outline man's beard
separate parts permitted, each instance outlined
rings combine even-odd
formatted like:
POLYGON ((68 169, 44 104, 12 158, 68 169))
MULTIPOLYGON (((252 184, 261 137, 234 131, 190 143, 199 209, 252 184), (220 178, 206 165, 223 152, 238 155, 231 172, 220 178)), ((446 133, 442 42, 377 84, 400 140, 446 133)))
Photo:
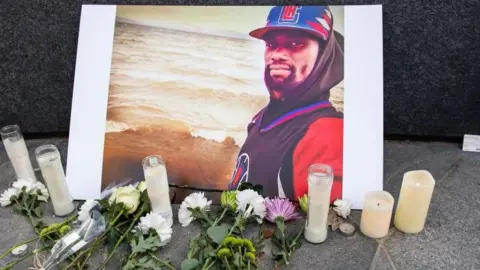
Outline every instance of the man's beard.
POLYGON ((299 83, 295 81, 296 77, 295 75, 296 73, 295 67, 291 66, 289 66, 290 70, 290 74, 285 78, 281 81, 278 81, 273 78, 270 74, 270 70, 269 66, 266 66, 265 71, 265 82, 268 88, 272 91, 274 91, 282 93, 282 94, 297 87, 299 83))

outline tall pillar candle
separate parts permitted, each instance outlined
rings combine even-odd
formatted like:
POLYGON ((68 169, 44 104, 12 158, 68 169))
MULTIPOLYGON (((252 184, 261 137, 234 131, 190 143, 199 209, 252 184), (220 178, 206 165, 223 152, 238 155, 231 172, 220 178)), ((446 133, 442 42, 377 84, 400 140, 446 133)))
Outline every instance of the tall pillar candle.
POLYGON ((10 125, 2 128, 0 132, 5 149, 13 167, 16 175, 17 179, 27 180, 35 183, 37 180, 33 169, 28 150, 21 131, 18 125, 10 125))
POLYGON ((42 176, 48 189, 53 207, 54 213, 57 216, 65 216, 74 211, 75 207, 67 184, 63 166, 61 156, 56 146, 51 144, 47 144, 36 148, 35 153, 37 161, 41 171, 42 176))
POLYGON ((172 208, 170 200, 169 187, 167 172, 165 162, 162 156, 156 155, 146 156, 142 162, 147 189, 148 196, 150 200, 152 208, 152 211, 158 213, 164 217, 169 225, 172 226, 173 222, 173 217, 172 208))
POLYGON ((418 170, 405 173, 404 176, 394 219, 394 225, 399 230, 406 233, 417 233, 423 230, 426 220, 433 192, 435 184, 435 180, 429 172, 425 170, 418 170))
POLYGON ((387 236, 390 228, 393 207, 394 203, 394 199, 392 195, 385 191, 370 191, 365 194, 363 210, 362 211, 360 228, 361 232, 365 235, 372 238, 381 238, 387 236))
POLYGON ((330 206, 330 196, 333 180, 333 171, 330 166, 323 164, 315 164, 310 166, 308 176, 308 209, 304 236, 306 240, 312 243, 321 243, 326 240, 328 232, 328 214, 330 206))

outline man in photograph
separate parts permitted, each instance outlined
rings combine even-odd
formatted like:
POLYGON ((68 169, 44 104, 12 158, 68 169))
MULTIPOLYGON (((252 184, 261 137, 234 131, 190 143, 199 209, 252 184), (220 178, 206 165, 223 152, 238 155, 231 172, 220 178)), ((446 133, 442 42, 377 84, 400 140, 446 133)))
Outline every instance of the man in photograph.
POLYGON ((248 136, 239 153, 236 167, 231 179, 229 189, 235 189, 245 182, 263 185, 264 196, 273 196, 286 197, 296 200, 308 192, 308 172, 311 165, 319 163, 328 165, 333 168, 334 178, 330 201, 342 197, 343 153, 343 113, 336 110, 329 100, 330 90, 343 80, 343 53, 333 30, 334 17, 327 6, 276 6, 271 9, 267 19, 266 26, 250 32, 250 36, 264 41, 266 45, 264 55, 265 59, 264 80, 270 95, 269 103, 258 114, 254 116, 248 126, 248 136))

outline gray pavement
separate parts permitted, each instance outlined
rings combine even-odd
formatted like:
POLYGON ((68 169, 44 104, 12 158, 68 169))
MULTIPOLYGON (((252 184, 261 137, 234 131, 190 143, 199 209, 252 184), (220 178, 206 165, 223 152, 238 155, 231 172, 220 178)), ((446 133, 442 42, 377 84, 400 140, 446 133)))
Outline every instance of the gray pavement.
MULTIPOLYGON (((357 231, 354 236, 346 237, 332 231, 324 244, 313 245, 306 242, 296 254, 291 265, 282 269, 439 269, 480 269, 480 153, 462 152, 460 144, 433 142, 409 142, 385 141, 384 162, 384 189, 390 192, 397 200, 399 193, 403 173, 409 170, 420 169, 429 170, 437 181, 425 229, 417 235, 405 235, 392 227, 388 236, 382 239, 375 240, 366 237, 357 231)), ((0 254, 12 245, 35 235, 26 219, 12 212, 10 208, 0 208, 0 254)), ((170 244, 159 252, 159 257, 169 257, 176 268, 180 270, 180 263, 186 257, 188 240, 201 230, 195 224, 183 229, 177 222, 173 229, 173 238, 170 244)), ((0 149, 0 193, 13 181, 13 173, 2 145, 0 149)), ((34 140, 27 141, 31 152, 38 145, 46 143, 55 143, 61 150, 62 154, 66 157, 67 139, 34 140)), ((273 269, 270 253, 272 247, 268 240, 265 249, 266 254, 261 263, 264 269, 273 269)), ((106 255, 105 250, 101 250, 91 260, 91 269, 95 269, 106 255)), ((353 210, 350 219, 354 224, 359 225, 361 212, 353 210)), ((28 269, 32 264, 32 260, 27 260, 13 269, 28 269)), ((47 207, 45 217, 48 223, 56 220, 52 215, 51 210, 47 207)), ((291 229, 303 225, 303 219, 286 225, 291 229)), ((107 269, 119 269, 118 260, 113 260, 107 269)), ((8 256, 0 261, 0 267, 16 258, 8 256)), ((256 233, 256 228, 252 228, 250 233, 256 233)))

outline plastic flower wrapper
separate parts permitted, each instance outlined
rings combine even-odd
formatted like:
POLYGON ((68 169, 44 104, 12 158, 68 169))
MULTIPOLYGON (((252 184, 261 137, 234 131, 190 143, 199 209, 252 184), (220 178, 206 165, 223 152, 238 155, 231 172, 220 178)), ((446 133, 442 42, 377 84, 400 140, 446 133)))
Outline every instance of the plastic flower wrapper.
POLYGON ((295 206, 289 199, 281 198, 265 198, 265 204, 267 212, 265 219, 277 225, 277 229, 272 238, 273 243, 276 245, 279 251, 273 253, 274 259, 277 263, 281 264, 283 263, 288 265, 295 250, 301 246, 301 241, 300 236, 303 232, 304 226, 302 226, 299 232, 295 236, 289 237, 285 234, 285 222, 298 219, 302 216, 297 211, 295 206))
POLYGON ((46 260, 44 269, 47 270, 52 269, 57 265, 66 260, 70 256, 84 247, 98 236, 106 230, 105 218, 100 213, 98 207, 94 207, 90 212, 90 216, 80 225, 80 227, 72 231, 57 241, 51 250, 50 257, 46 260))
POLYGON ((139 183, 134 183, 136 182, 132 179, 130 178, 119 181, 117 181, 111 182, 102 192, 100 196, 102 200, 103 199, 104 199, 111 196, 111 195, 116 189, 117 188, 123 186, 133 185, 137 186, 139 183))

